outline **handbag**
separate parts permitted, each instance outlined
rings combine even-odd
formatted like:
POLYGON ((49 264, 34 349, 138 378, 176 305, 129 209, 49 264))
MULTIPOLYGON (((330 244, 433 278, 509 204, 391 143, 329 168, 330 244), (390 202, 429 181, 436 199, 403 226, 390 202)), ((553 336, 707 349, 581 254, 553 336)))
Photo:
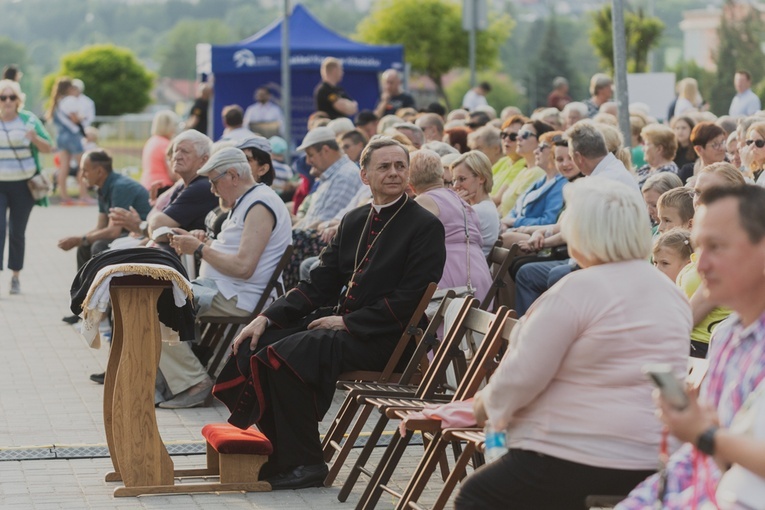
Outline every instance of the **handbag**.
POLYGON ((37 170, 36 174, 27 181, 27 184, 31 194, 35 201, 39 201, 48 197, 52 190, 52 185, 48 178, 37 170))

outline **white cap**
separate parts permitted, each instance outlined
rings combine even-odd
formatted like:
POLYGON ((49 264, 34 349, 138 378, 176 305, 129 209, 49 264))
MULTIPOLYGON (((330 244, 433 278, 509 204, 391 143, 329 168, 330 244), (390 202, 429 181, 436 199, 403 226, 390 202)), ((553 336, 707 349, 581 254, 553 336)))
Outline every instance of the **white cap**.
POLYGON ((329 122, 327 126, 332 129, 336 136, 352 131, 355 127, 353 123, 350 118, 344 117, 340 117, 329 122))
POLYGON ((322 142, 327 142, 336 141, 336 136, 333 130, 328 127, 317 127, 308 132, 306 136, 304 137, 303 142, 297 149, 299 151, 303 151, 307 148, 322 142))
POLYGON ((229 165, 227 169, 232 165, 240 163, 248 164, 246 156, 240 149, 233 147, 224 147, 213 154, 212 154, 206 163, 197 172, 198 175, 204 176, 208 174, 213 170, 224 165, 229 165))

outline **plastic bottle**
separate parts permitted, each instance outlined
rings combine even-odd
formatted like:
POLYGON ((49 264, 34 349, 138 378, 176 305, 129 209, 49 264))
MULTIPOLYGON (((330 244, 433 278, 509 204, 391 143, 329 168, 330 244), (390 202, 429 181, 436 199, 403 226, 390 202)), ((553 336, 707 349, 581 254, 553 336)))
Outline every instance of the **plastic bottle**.
POLYGON ((485 439, 485 451, 484 455, 486 463, 490 463, 501 457, 509 451, 506 445, 506 435, 505 430, 500 430, 498 431, 493 428, 490 422, 487 422, 484 429, 485 439))

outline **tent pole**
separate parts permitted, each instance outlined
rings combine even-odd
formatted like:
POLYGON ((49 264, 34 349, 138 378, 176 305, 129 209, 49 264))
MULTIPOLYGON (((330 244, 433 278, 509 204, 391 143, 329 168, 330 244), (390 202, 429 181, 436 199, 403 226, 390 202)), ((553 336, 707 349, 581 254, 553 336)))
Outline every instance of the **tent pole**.
POLYGON ((285 158, 286 164, 291 164, 291 159, 293 146, 292 141, 291 102, 291 77, 289 61, 290 59, 289 34, 289 21, 291 13, 290 0, 284 0, 284 19, 282 25, 281 72, 282 92, 282 105, 284 121, 284 130, 288 148, 285 158))

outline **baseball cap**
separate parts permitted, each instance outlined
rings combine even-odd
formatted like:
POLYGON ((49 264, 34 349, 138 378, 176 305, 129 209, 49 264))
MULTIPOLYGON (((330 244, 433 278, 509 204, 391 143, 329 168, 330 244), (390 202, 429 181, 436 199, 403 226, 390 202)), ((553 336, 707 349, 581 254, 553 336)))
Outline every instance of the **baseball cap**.
POLYGON ((287 153, 287 143, 285 139, 278 136, 274 136, 268 139, 270 143, 272 148, 272 154, 276 154, 278 155, 287 153))
POLYGON ((208 174, 213 170, 226 165, 232 165, 240 163, 248 164, 247 159, 244 153, 240 149, 233 147, 225 147, 211 155, 211 156, 202 168, 197 171, 197 174, 204 176, 208 174))
POLYGON ((256 149, 269 154, 272 152, 272 146, 268 139, 264 137, 260 136, 250 136, 240 141, 236 144, 236 148, 241 149, 248 149, 246 148, 256 149))
POLYGON ((308 132, 304 138, 302 144, 296 149, 299 151, 303 151, 307 148, 322 142, 336 141, 336 136, 334 131, 328 127, 317 127, 308 132))

